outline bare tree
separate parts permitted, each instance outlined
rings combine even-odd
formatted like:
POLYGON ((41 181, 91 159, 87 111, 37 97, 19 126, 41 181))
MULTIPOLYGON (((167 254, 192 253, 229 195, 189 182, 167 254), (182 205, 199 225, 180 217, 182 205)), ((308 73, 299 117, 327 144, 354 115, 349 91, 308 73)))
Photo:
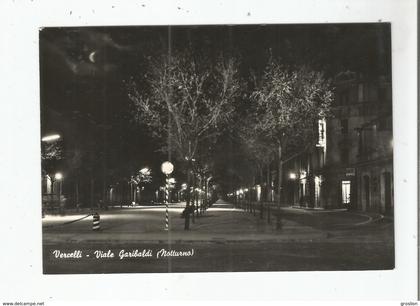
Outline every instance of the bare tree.
POLYGON ((256 110, 255 115, 255 132, 269 139, 272 149, 276 149, 277 153, 278 167, 277 173, 278 177, 278 199, 277 228, 281 228, 280 211, 282 180, 282 164, 286 157, 306 148, 316 140, 317 134, 316 124, 318 120, 326 117, 329 113, 333 96, 330 82, 319 72, 315 72, 304 66, 296 68, 285 67, 274 60, 270 60, 261 79, 251 96, 256 110))
POLYGON ((53 142, 42 142, 41 158, 42 168, 42 175, 48 175, 53 182, 54 180, 54 175, 60 165, 63 161, 65 153, 63 149, 63 145, 62 141, 55 141, 53 142))
MULTIPOLYGON (((205 143, 212 142, 219 135, 222 126, 228 122, 234 111, 234 102, 238 95, 239 89, 238 75, 236 62, 231 58, 227 59, 222 56, 212 59, 195 56, 190 53, 185 52, 172 55, 164 55, 150 60, 149 70, 143 81, 144 87, 132 79, 129 83, 129 98, 133 101, 136 110, 135 115, 137 120, 146 126, 154 136, 162 141, 162 147, 169 152, 174 151, 179 160, 187 163, 188 183, 191 186, 190 171, 198 153, 199 148, 205 147, 205 143), (167 136, 170 140, 166 146, 163 141, 167 136)), ((187 206, 189 206, 189 198, 187 198, 187 206)), ((186 229, 189 227, 186 220, 186 229)))
POLYGON ((129 85, 129 96, 136 106, 136 118, 148 127, 154 136, 162 140, 169 134, 174 147, 169 149, 174 150, 181 159, 191 159, 196 155, 199 144, 218 134, 220 130, 218 127, 227 121, 234 110, 232 101, 236 98, 239 88, 236 65, 233 59, 226 60, 220 56, 214 66, 208 61, 197 59, 186 53, 172 56, 164 55, 156 59, 150 59, 150 72, 146 74, 147 88, 141 88, 132 79, 129 85))
POLYGON ((253 166, 253 170, 254 176, 259 176, 261 182, 265 182, 265 190, 266 198, 268 199, 270 191, 270 165, 273 161, 275 156, 276 150, 273 146, 270 138, 264 137, 266 136, 256 129, 257 123, 258 123, 256 113, 251 111, 246 118, 237 128, 237 132, 248 156, 248 158, 253 166), (264 179, 264 170, 266 170, 266 176, 264 179), (243 124, 244 121, 247 124, 243 124))

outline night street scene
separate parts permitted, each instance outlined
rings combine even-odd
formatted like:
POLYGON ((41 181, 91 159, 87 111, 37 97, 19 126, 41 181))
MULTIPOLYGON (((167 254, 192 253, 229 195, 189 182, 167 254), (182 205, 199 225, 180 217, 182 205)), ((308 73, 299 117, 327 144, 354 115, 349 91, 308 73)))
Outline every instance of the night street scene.
POLYGON ((43 273, 49 274, 199 272, 388 270, 394 268, 394 226, 391 52, 391 25, 387 23, 361 24, 194 25, 176 26, 127 26, 43 28, 39 30, 42 192, 39 203, 43 237, 43 273))

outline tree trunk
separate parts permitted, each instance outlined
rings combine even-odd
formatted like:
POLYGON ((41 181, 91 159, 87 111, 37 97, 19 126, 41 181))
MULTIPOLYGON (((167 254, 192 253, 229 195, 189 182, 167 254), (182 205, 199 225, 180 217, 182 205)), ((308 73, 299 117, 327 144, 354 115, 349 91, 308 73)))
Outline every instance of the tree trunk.
POLYGON ((79 201, 79 182, 80 181, 76 180, 75 187, 75 199, 77 211, 79 211, 79 206, 80 208, 79 201))
POLYGON ((94 205, 94 179, 91 174, 90 183, 90 208, 93 209, 94 205))
POLYGON ((204 184, 205 195, 204 198, 204 212, 208 207, 208 186, 207 179, 209 178, 205 177, 204 184))
POLYGON ((187 181, 186 200, 186 205, 184 217, 185 218, 184 229, 185 230, 189 230, 189 224, 190 226, 189 217, 190 204, 191 196, 190 188, 191 186, 191 182, 190 167, 188 162, 187 171, 187 181))
POLYGON ((267 165, 266 182, 266 201, 269 202, 270 200, 270 195, 271 197, 270 190, 270 164, 268 161, 267 165))
POLYGON ((283 176, 282 173, 282 148, 281 143, 279 143, 278 148, 278 193, 277 210, 276 227, 277 229, 281 229, 282 228, 281 219, 281 207, 280 209, 281 201, 282 181, 283 176))
POLYGON ((193 189, 192 196, 193 194, 192 204, 193 208, 192 213, 192 220, 194 224, 195 222, 195 215, 197 207, 197 192, 195 190, 197 187, 197 180, 195 172, 193 170, 193 189))

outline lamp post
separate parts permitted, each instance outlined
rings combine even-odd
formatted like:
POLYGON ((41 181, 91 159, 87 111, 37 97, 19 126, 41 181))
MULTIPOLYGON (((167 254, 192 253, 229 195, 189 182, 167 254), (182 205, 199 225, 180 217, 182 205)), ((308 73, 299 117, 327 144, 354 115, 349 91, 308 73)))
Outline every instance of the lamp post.
POLYGON ((298 176, 298 174, 294 172, 290 172, 289 175, 289 179, 291 180, 292 184, 293 197, 292 201, 292 205, 295 205, 295 201, 299 202, 298 199, 299 195, 298 194, 298 188, 299 186, 297 182, 298 176))
MULTIPOLYGON (((194 206, 193 202, 191 205, 191 195, 192 195, 194 191, 190 189, 194 188, 190 185, 193 185, 191 178, 191 172, 194 172, 194 167, 193 164, 195 160, 191 155, 191 142, 189 142, 189 155, 185 157, 185 160, 187 164, 187 175, 186 202, 186 206, 184 212, 184 220, 185 218, 184 226, 184 230, 189 230, 190 222, 190 216, 191 208, 195 207, 194 206)), ((194 223, 194 212, 192 216, 193 223, 194 223)), ((192 213, 193 212, 195 211, 192 209, 192 213)))
POLYGON ((166 178, 165 191, 165 204, 166 208, 165 215, 165 228, 163 229, 168 230, 169 228, 169 214, 168 210, 169 194, 169 188, 170 182, 169 175, 173 172, 174 168, 173 164, 171 162, 167 161, 161 164, 161 171, 165 174, 166 178))
POLYGON ((56 173, 54 177, 56 182, 57 180, 60 183, 59 188, 59 195, 58 199, 59 205, 59 209, 61 213, 63 212, 62 209, 63 209, 62 204, 62 198, 61 200, 62 193, 62 189, 63 175, 59 172, 57 173, 56 173))
POLYGON ((130 193, 128 206, 134 206, 134 191, 133 182, 134 178, 132 175, 129 182, 130 188, 130 193))
POLYGON ((205 188, 205 209, 207 209, 209 205, 208 192, 209 194, 209 183, 212 178, 212 176, 209 176, 206 181, 205 188))

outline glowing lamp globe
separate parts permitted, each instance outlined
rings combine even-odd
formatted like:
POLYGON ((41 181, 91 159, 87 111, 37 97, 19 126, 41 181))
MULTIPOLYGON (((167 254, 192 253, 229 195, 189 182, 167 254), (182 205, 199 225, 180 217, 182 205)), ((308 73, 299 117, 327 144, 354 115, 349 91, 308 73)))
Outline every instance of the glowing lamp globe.
POLYGON ((162 163, 161 167, 161 171, 166 175, 168 175, 172 173, 174 169, 174 167, 172 163, 168 161, 167 161, 163 163, 162 163))

